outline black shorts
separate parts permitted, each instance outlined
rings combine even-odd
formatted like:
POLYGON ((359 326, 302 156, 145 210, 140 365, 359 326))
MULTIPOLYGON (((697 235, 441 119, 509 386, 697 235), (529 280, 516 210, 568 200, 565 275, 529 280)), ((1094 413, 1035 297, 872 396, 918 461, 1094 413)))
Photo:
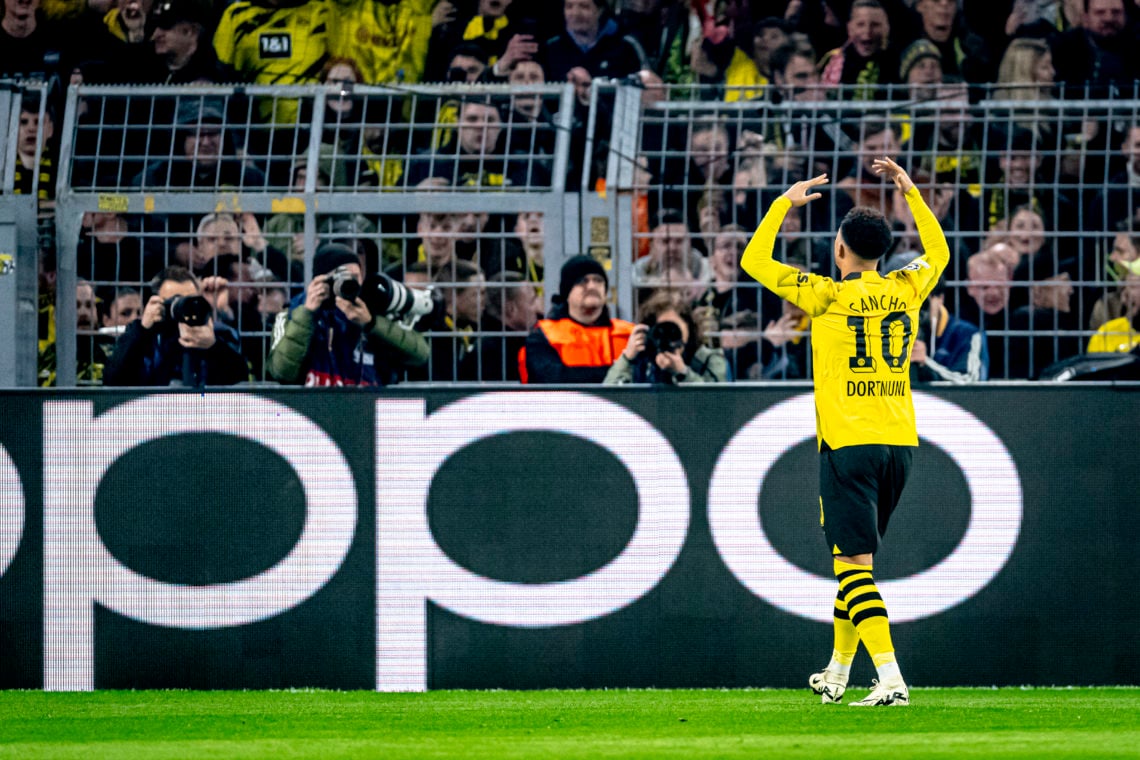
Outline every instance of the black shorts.
POLYGON ((914 447, 889 445, 858 445, 832 450, 824 444, 820 452, 820 488, 821 522, 828 545, 833 555, 849 556, 876 552, 891 516, 899 501, 909 473, 914 447))

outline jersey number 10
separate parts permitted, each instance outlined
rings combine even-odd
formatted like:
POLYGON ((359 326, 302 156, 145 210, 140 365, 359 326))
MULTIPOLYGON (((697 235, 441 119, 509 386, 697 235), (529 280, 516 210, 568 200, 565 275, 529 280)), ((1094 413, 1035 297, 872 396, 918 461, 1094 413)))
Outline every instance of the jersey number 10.
MULTIPOLYGON (((887 314, 882 318, 880 326, 881 338, 881 352, 889 370, 895 373, 902 373, 906 366, 906 352, 912 332, 912 320, 906 312, 896 311, 887 314), (897 352, 892 348, 897 345, 897 352)), ((855 334, 855 355, 849 358, 849 370, 854 373, 874 373, 877 368, 876 359, 869 355, 867 341, 867 317, 849 316, 846 324, 855 334)))

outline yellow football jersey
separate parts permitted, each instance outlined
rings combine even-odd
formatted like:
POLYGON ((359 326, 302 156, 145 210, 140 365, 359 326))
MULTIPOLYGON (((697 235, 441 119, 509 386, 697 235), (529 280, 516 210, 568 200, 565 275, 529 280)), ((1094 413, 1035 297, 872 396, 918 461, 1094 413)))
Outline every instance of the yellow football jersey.
POLYGON ((771 258, 776 234, 792 202, 782 196, 774 202, 743 254, 742 268, 766 287, 812 315, 811 329, 818 444, 824 441, 833 449, 864 444, 918 445, 909 377, 910 353, 917 330, 919 309, 949 262, 949 248, 939 224, 915 187, 905 196, 915 220, 925 254, 902 269, 881 277, 877 272, 854 273, 839 282, 827 277, 805 273, 771 258))
MULTIPOLYGON (((213 42, 216 54, 220 63, 233 68, 246 82, 270 85, 310 84, 318 82, 322 68, 327 58, 328 6, 325 0, 310 0, 301 4, 267 6, 244 0, 240 0, 227 7, 216 29, 213 42)), ((295 100, 266 101, 259 104, 262 117, 281 123, 295 122, 297 116, 297 104, 295 100)))
POLYGON ((356 62, 366 84, 417 83, 422 79, 432 27, 431 16, 434 3, 430 0, 402 0, 386 3, 369 0, 334 0, 330 17, 329 42, 330 55, 352 59, 356 62))

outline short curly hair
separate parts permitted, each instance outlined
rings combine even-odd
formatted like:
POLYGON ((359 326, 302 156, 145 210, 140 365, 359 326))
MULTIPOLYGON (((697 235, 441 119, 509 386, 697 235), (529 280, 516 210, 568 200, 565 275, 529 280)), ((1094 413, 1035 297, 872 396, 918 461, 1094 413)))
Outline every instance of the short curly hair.
POLYGON ((888 252, 892 244, 892 234, 891 227, 884 214, 876 209, 860 206, 850 210, 842 220, 839 231, 846 246, 856 257, 868 261, 876 261, 888 252))

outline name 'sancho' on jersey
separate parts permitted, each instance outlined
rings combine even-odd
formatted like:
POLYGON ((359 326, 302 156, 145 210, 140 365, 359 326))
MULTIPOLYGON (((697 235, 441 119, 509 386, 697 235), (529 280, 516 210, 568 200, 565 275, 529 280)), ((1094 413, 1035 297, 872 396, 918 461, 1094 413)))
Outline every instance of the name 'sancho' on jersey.
POLYGON ((907 305, 905 301, 893 295, 876 296, 872 295, 861 296, 858 304, 854 303, 848 304, 848 308, 853 312, 862 314, 882 312, 901 311, 907 311, 907 305))

